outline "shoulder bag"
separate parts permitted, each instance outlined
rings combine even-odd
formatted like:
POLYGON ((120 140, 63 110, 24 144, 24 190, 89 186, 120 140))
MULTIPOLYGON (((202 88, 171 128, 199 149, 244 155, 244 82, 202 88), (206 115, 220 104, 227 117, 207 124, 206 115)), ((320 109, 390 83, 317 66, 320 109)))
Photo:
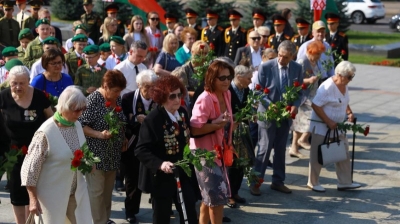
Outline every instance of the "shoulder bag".
POLYGON ((347 154, 344 142, 339 140, 338 128, 334 130, 334 134, 333 141, 329 141, 330 133, 331 130, 329 128, 325 136, 324 141, 321 145, 318 146, 318 163, 324 166, 334 163, 346 160, 347 158, 347 154))

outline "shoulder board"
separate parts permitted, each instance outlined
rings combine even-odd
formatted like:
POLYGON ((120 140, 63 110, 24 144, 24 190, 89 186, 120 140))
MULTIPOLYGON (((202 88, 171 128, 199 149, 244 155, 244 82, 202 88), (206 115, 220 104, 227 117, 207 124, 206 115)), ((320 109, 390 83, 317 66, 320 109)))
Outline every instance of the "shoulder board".
POLYGON ((220 26, 217 26, 217 29, 221 31, 222 31, 224 30, 225 29, 220 26))
POLYGON ((290 36, 289 35, 285 35, 283 36, 287 39, 290 39, 290 36))
POLYGON ((301 35, 297 34, 292 37, 295 38, 296 38, 300 36, 301 35))
POLYGON ((347 35, 343 32, 339 32, 339 35, 343 37, 345 37, 347 35))
POLYGON ((203 29, 200 25, 196 25, 196 29, 198 30, 202 30, 203 29))
POLYGON ((209 26, 207 26, 202 29, 204 30, 208 30, 209 28, 209 26))
POLYGON ((241 32, 246 32, 246 29, 242 28, 241 29, 240 28, 241 32))
POLYGON ((231 30, 232 29, 231 25, 230 27, 226 28, 226 30, 231 30))

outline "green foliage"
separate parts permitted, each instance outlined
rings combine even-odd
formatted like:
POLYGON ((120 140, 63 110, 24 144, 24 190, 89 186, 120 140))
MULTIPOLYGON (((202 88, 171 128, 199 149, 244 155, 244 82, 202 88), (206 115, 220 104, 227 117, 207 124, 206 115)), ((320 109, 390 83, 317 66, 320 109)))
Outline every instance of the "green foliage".
POLYGON ((340 23, 338 29, 339 31, 346 32, 348 31, 351 24, 350 22, 350 18, 344 14, 347 12, 346 7, 347 6, 343 5, 343 2, 346 2, 346 0, 334 0, 338 9, 340 18, 340 23))
POLYGON ((252 16, 252 12, 254 8, 259 8, 264 10, 266 16, 268 17, 267 20, 274 14, 278 12, 276 3, 272 3, 271 4, 269 0, 250 0, 248 4, 244 5, 243 10, 243 18, 241 23, 243 27, 247 29, 253 27, 252 16))
POLYGON ((310 6, 310 0, 296 0, 297 8, 293 10, 294 17, 297 18, 302 18, 312 23, 313 19, 313 14, 311 13, 310 6))
MULTIPOLYGON (((131 6, 129 4, 119 3, 113 3, 118 5, 119 9, 117 16, 119 20, 121 20, 124 25, 126 21, 130 21, 133 15, 131 6)), ((106 7, 112 3, 105 2, 104 2, 101 0, 93 0, 94 7, 93 11, 100 15, 102 19, 103 19, 107 16, 105 10, 106 7)), ((143 18, 145 23, 144 26, 146 23, 146 18, 143 18)), ((79 17, 81 15, 80 13, 79 17)))
POLYGON ((93 152, 90 151, 88 147, 87 142, 86 142, 82 145, 81 149, 76 150, 74 154, 74 159, 80 160, 80 165, 77 167, 75 167, 71 165, 71 169, 72 171, 76 171, 78 170, 83 174, 89 173, 93 170, 93 166, 101 161, 99 157, 95 157, 93 152), (83 157, 81 158, 77 158, 78 154, 77 153, 78 150, 81 150, 83 157))
MULTIPOLYGON (((217 57, 214 56, 214 51, 212 46, 210 46, 210 49, 206 55, 200 54, 202 55, 195 55, 194 62, 194 63, 199 65, 198 67, 197 65, 195 72, 193 76, 193 78, 197 80, 198 85, 200 85, 204 80, 206 72, 212 60, 213 60, 217 57)), ((199 47, 202 48, 202 46, 199 47)))
POLYGON ((84 12, 83 5, 83 1, 81 0, 67 0, 69 1, 61 0, 52 0, 50 2, 52 14, 54 14, 58 19, 65 20, 75 20, 80 19, 80 17, 84 12))
POLYGON ((188 1, 187 5, 194 10, 199 14, 199 18, 205 18, 206 16, 206 9, 211 9, 213 10, 219 15, 218 24, 223 27, 227 27, 230 26, 227 14, 227 11, 232 7, 235 2, 234 1, 226 2, 223 3, 219 0, 190 0, 192 1, 188 1))
POLYGON ((0 177, 2 177, 4 173, 7 173, 7 178, 10 179, 10 176, 15 164, 18 162, 18 156, 19 156, 23 154, 21 149, 19 149, 16 147, 12 147, 9 151, 9 152, 4 153, 4 157, 0 157, 0 177))
POLYGON ((190 150, 188 145, 186 145, 184 149, 184 151, 183 160, 179 160, 179 161, 173 164, 176 166, 180 166, 189 177, 191 177, 191 173, 192 173, 189 165, 192 164, 198 171, 202 171, 202 166, 201 162, 203 161, 205 162, 205 166, 209 167, 213 167, 215 164, 214 162, 216 155, 213 151, 210 151, 206 149, 198 149, 194 150, 190 150))
MULTIPOLYGON (((185 24, 186 18, 185 12, 183 11, 184 5, 180 0, 157 0, 157 2, 165 11, 166 12, 171 13, 176 16, 177 16, 179 22, 185 24)), ((160 16, 162 16, 161 14, 160 16)))

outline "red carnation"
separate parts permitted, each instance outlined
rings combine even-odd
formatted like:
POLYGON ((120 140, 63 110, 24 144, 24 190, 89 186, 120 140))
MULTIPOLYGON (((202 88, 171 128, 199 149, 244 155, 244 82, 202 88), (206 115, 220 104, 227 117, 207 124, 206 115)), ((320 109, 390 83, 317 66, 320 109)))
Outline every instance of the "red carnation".
POLYGON ((304 91, 305 90, 307 89, 307 85, 303 83, 301 87, 304 91))
POLYGON ((71 165, 76 168, 80 166, 81 162, 80 159, 76 158, 75 158, 71 161, 71 165))
POLYGON ((106 106, 107 108, 111 106, 111 102, 109 101, 108 100, 105 104, 105 108, 106 106))
POLYGON ((261 85, 260 84, 256 84, 255 89, 257 90, 261 90, 261 85))
POLYGON ((263 91, 265 95, 266 94, 269 94, 270 91, 266 86, 263 91))
POLYGON ((83 59, 79 58, 77 64, 79 68, 82 64, 82 60, 83 59))
POLYGON ((117 112, 121 112, 122 111, 122 107, 118 106, 115 108, 116 113, 117 112))
POLYGON ((344 51, 343 49, 341 52, 342 55, 345 55, 346 53, 345 49, 344 51))
POLYGON ((296 115, 296 113, 292 113, 291 116, 292 119, 295 119, 296 115))
POLYGON ((209 44, 210 49, 214 50, 215 49, 215 45, 212 43, 209 44))
POLYGON ((25 145, 21 147, 22 154, 24 155, 28 154, 28 149, 25 145))
POLYGON ((200 47, 200 48, 202 51, 205 47, 205 45, 201 44, 200 47))
POLYGON ((154 33, 154 37, 159 38, 161 37, 161 34, 160 33, 156 33, 155 35, 154 33))
POLYGON ((294 81, 293 86, 295 87, 299 87, 300 85, 301 84, 297 81, 294 81))
POLYGON ((290 111, 291 110, 291 106, 289 105, 287 105, 285 109, 287 110, 285 111, 290 111))
POLYGON ((73 159, 79 159, 79 160, 83 158, 84 154, 83 154, 82 150, 78 149, 74 152, 74 156, 75 158, 73 159))
POLYGON ((370 126, 368 124, 365 129, 363 134, 365 135, 363 136, 367 136, 369 133, 370 126))

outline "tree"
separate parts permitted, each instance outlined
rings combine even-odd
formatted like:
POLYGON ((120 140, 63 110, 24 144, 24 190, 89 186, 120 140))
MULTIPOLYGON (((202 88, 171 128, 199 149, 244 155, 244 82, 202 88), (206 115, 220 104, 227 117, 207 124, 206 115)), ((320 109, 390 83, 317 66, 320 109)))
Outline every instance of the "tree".
MULTIPOLYGON (((165 11, 166 12, 174 14, 176 16, 177 16, 179 22, 185 23, 186 19, 185 21, 186 16, 183 10, 184 6, 184 4, 179 1, 181 0, 157 0, 157 2, 165 11)), ((159 16, 164 16, 162 15, 161 15, 159 16)))
POLYGON ((266 17, 267 15, 267 20, 274 14, 278 12, 276 3, 270 3, 269 0, 250 0, 248 4, 244 5, 243 9, 244 13, 243 14, 244 18, 243 18, 241 23, 243 27, 248 28, 253 27, 253 23, 252 12, 254 8, 259 8, 264 10, 264 13, 266 17))
POLYGON ((84 12, 83 5, 83 1, 81 0, 71 0, 67 1, 63 0, 52 0, 51 2, 50 0, 51 9, 52 13, 58 18, 64 20, 75 20, 80 19, 80 17, 84 12))
MULTIPOLYGON (((94 11, 99 15, 100 15, 103 20, 107 15, 105 11, 105 9, 108 5, 113 4, 117 4, 119 8, 117 16, 119 20, 124 23, 128 21, 132 18, 133 15, 131 6, 128 4, 121 3, 115 2, 114 3, 104 2, 101 0, 93 0, 94 7, 94 11)), ((146 23, 146 18, 142 18, 144 19, 144 23, 146 23)))
POLYGON ((219 16, 218 20, 218 24, 224 27, 226 27, 230 26, 229 23, 227 12, 232 6, 234 3, 234 1, 222 3, 221 4, 220 0, 190 0, 192 1, 188 1, 187 5, 194 10, 199 14, 199 18, 205 18, 206 16, 206 10, 204 9, 210 9, 215 11, 219 16))
POLYGON ((346 32, 349 30, 350 25, 351 25, 349 16, 346 16, 347 8, 346 10, 346 5, 342 4, 347 1, 345 0, 335 0, 336 6, 337 6, 340 18, 340 23, 338 29, 339 31, 346 32))

